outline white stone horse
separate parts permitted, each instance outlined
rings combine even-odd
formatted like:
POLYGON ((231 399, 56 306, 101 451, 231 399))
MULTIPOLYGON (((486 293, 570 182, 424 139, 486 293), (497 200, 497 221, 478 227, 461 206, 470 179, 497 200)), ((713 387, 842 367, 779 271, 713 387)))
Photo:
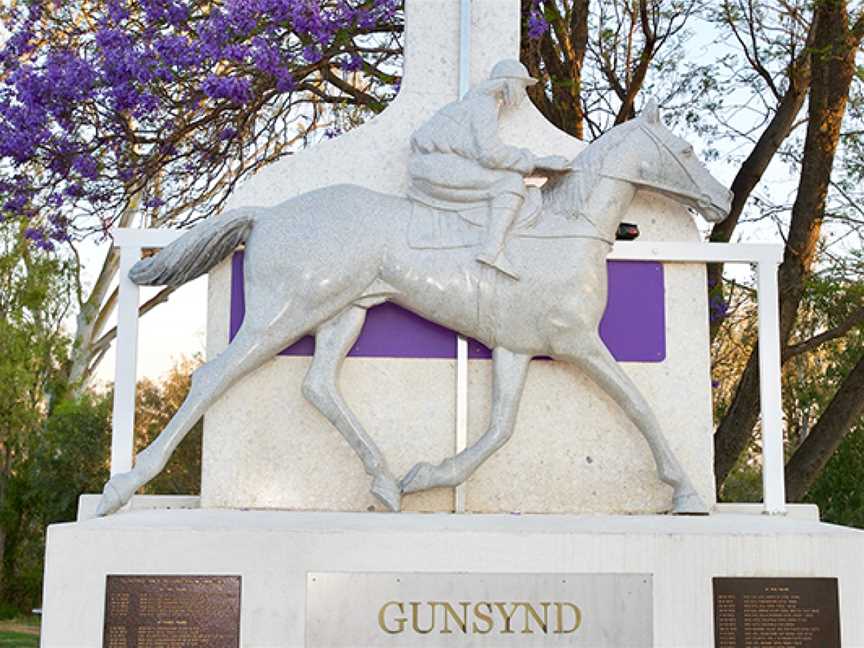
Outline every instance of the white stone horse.
POLYGON ((650 406, 608 351, 597 332, 607 301, 606 259, 620 223, 638 190, 659 192, 702 213, 709 221, 720 221, 727 215, 732 195, 700 163, 689 144, 666 130, 653 103, 639 118, 613 128, 576 158, 570 171, 552 179, 543 189, 544 208, 533 224, 514 233, 507 245, 507 256, 522 278, 515 280, 475 261, 476 250, 466 246, 447 249, 415 249, 407 243, 413 204, 405 198, 377 193, 359 186, 341 185, 310 192, 271 208, 242 208, 202 223, 152 257, 137 264, 129 275, 137 284, 179 285, 206 272, 245 242, 246 315, 240 330, 224 352, 195 371, 187 398, 158 439, 138 455, 133 471, 113 476, 104 488, 99 514, 115 512, 141 487, 161 471, 175 448, 202 415, 226 389, 304 335, 314 333, 316 342, 314 358, 303 385, 303 394, 336 427, 359 456, 372 480, 371 492, 391 510, 399 510, 402 493, 461 484, 512 435, 529 363, 533 357, 547 355, 580 368, 621 408, 647 440, 661 480, 673 487, 672 513, 707 513, 707 508, 672 451, 650 406), (480 341, 493 349, 493 401, 489 428, 474 445, 437 465, 418 463, 400 482, 389 470, 386 459, 343 398, 337 385, 341 364, 362 329, 368 308, 390 300, 428 319, 480 341))

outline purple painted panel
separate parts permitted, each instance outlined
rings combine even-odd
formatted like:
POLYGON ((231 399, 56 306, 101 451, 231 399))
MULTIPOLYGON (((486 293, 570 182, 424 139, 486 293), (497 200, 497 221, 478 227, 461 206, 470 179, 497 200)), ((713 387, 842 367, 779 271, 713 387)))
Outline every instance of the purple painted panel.
MULTIPOLYGON (((663 268, 660 263, 609 261, 608 266, 609 288, 607 308, 600 325, 600 335, 617 361, 642 362, 662 362, 666 354, 665 323, 665 294, 663 268)), ((454 332, 422 318, 389 302, 369 310, 364 329, 349 355, 366 357, 429 358, 454 358, 456 349, 454 332)), ((232 260, 231 303, 229 328, 231 340, 242 325, 245 312, 243 277, 243 252, 236 252, 232 260)), ((314 337, 308 336, 283 351, 281 355, 311 355, 314 351, 314 337)), ((469 358, 488 358, 492 355, 484 345, 469 339, 469 358)))

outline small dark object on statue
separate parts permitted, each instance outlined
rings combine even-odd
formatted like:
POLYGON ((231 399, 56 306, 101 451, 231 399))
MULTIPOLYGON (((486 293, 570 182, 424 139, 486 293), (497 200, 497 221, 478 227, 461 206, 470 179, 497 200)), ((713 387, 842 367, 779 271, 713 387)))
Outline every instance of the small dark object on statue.
POLYGON ((635 240, 640 235, 639 230, 637 225, 623 222, 619 226, 616 235, 616 240, 635 240))

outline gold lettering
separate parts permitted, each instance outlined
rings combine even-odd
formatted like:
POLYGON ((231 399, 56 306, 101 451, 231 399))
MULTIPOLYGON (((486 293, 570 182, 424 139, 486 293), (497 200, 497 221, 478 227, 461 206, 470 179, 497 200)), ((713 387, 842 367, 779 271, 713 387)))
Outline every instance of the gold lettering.
POLYGON ((492 611, 492 605, 488 602, 478 602, 474 607, 474 616, 479 620, 486 624, 486 630, 479 630, 476 620, 472 624, 472 632, 475 634, 488 634, 494 626, 494 623, 491 615, 492 611), (481 612, 480 609, 483 605, 489 612, 481 612))
POLYGON ((525 623, 522 632, 524 634, 533 634, 533 632, 529 626, 529 621, 532 617, 536 623, 540 628, 543 634, 548 634, 548 610, 550 603, 548 602, 541 602, 540 605, 543 610, 543 615, 542 619, 536 610, 530 602, 522 602, 516 604, 523 606, 525 610, 525 623))
POLYGON ((557 621, 555 633, 558 634, 569 634, 574 632, 581 626, 582 614, 580 608, 573 604, 565 602, 563 603, 556 602, 554 603, 556 610, 556 621, 557 621), (564 629, 564 606, 568 607, 574 612, 573 627, 567 630, 564 629))
POLYGON ((389 628, 385 620, 385 615, 388 607, 392 606, 396 606, 400 614, 404 614, 404 607, 403 603, 396 601, 389 601, 382 606, 379 612, 378 619, 378 623, 380 628, 389 634, 398 634, 403 632, 408 619, 403 616, 394 618, 393 620, 397 625, 397 629, 394 630, 389 628))
POLYGON ((463 634, 467 634, 467 623, 469 602, 461 602, 458 604, 462 606, 462 617, 459 617, 457 612, 449 602, 432 602, 433 605, 438 604, 444 606, 444 627, 441 631, 442 634, 451 634, 453 631, 449 629, 448 621, 451 616, 463 634))
POLYGON ((419 627, 419 608, 422 602, 416 601, 411 601, 410 605, 412 609, 412 627, 414 631, 423 634, 428 634, 435 628, 435 602, 430 602, 429 604, 431 608, 431 619, 429 627, 424 630, 419 627))
POLYGON ((504 619, 505 625, 504 630, 502 630, 501 634, 513 634, 514 632, 511 628, 511 624, 512 618, 518 606, 517 604, 511 604, 512 608, 509 614, 507 612, 505 608, 506 603, 500 602, 495 602, 494 605, 500 612, 504 619))

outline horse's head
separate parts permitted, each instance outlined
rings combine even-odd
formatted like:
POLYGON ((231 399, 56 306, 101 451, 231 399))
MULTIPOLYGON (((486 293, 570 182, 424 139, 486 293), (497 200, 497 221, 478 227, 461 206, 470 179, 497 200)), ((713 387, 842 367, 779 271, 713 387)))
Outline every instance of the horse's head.
POLYGON ((673 134, 662 122, 656 102, 651 100, 642 113, 633 123, 633 128, 645 136, 646 144, 653 143, 656 153, 648 156, 640 154, 638 178, 632 178, 633 182, 646 189, 666 195, 698 211, 707 221, 716 222, 724 220, 729 212, 733 195, 728 189, 712 176, 697 157, 692 146, 687 142, 673 134))

